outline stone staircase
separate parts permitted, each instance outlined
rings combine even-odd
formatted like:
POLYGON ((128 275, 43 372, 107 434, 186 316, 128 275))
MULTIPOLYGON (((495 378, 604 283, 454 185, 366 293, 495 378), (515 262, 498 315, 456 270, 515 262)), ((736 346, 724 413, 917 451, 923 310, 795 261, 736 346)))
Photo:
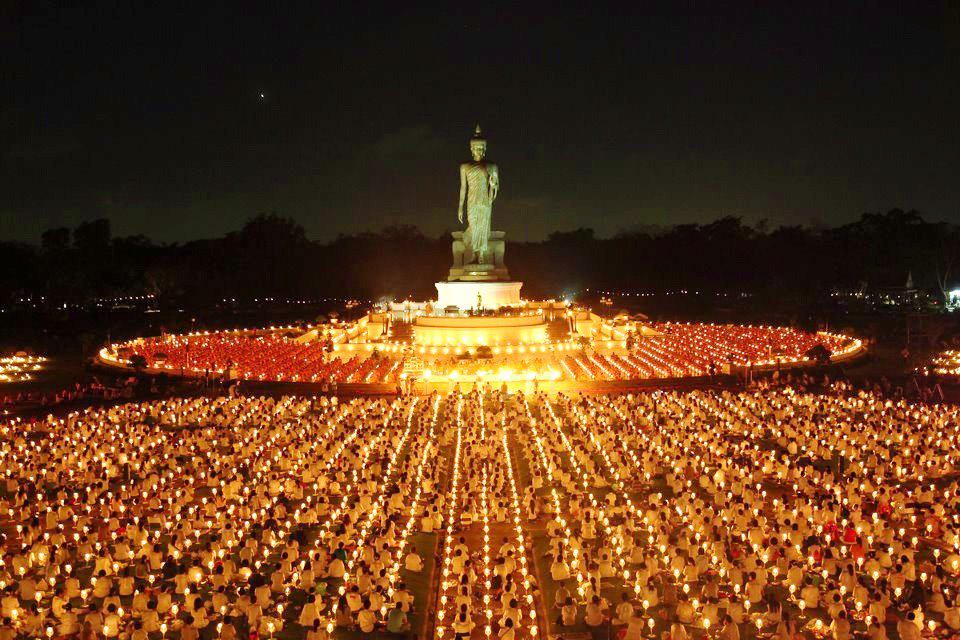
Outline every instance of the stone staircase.
POLYGON ((403 365, 402 374, 407 378, 419 378, 422 376, 425 366, 423 360, 413 353, 407 355, 403 365))
POLYGON ((549 322, 547 326, 547 336, 549 340, 556 342, 566 341, 571 338, 569 327, 569 321, 565 318, 558 318, 549 322))
POLYGON ((411 323, 399 321, 392 321, 390 327, 390 336, 389 340, 392 342, 408 343, 412 343, 413 339, 413 324, 411 323))

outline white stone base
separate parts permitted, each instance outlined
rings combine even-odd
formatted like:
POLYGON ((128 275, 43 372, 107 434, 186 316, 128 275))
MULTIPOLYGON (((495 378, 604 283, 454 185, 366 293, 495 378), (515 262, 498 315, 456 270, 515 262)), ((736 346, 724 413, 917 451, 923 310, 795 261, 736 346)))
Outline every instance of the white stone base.
POLYGON ((520 290, 523 282, 495 282, 445 281, 435 283, 438 292, 437 307, 438 312, 449 306, 455 306, 461 309, 471 309, 478 306, 478 293, 483 308, 492 310, 505 306, 514 306, 520 304, 520 290))

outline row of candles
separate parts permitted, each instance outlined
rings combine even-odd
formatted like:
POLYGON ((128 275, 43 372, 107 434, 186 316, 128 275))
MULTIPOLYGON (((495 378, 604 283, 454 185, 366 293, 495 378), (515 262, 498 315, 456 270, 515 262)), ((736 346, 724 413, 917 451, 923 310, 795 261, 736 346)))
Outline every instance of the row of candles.
POLYGON ((22 382, 31 380, 35 372, 39 371, 48 360, 44 357, 40 356, 20 355, 0 356, 0 382, 22 382))

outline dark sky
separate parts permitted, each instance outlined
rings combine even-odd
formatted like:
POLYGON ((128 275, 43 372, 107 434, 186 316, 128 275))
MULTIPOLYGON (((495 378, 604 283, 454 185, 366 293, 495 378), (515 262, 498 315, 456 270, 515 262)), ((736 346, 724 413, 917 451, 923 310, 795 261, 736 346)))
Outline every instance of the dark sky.
POLYGON ((727 214, 779 224, 838 223, 897 206, 918 209, 930 219, 960 220, 960 16, 957 2, 851 2, 637 3, 633 9, 585 2, 576 10, 553 3, 468 3, 447 3, 429 11, 416 3, 310 2, 219 3, 195 0, 178 8, 170 2, 87 3, 67 10, 45 2, 3 3, 0 15, 3 90, 0 113, 0 238, 36 242, 42 229, 107 216, 118 235, 143 233, 163 242, 221 235, 262 210, 295 217, 316 240, 397 223, 416 223, 431 234, 456 225, 457 164, 468 158, 467 140, 478 121, 489 139, 489 158, 501 166, 502 187, 493 222, 514 238, 537 239, 552 231, 590 226, 603 236, 639 226, 708 221, 727 214))

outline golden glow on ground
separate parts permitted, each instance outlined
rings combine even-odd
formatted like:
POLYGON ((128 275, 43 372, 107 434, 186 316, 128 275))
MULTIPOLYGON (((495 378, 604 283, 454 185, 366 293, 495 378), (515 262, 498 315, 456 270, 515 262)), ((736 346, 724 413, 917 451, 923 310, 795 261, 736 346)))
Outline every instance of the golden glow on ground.
POLYGON ((23 382, 32 380, 35 373, 41 370, 48 359, 40 356, 13 355, 9 356, 0 357, 0 383, 8 383, 23 382))

